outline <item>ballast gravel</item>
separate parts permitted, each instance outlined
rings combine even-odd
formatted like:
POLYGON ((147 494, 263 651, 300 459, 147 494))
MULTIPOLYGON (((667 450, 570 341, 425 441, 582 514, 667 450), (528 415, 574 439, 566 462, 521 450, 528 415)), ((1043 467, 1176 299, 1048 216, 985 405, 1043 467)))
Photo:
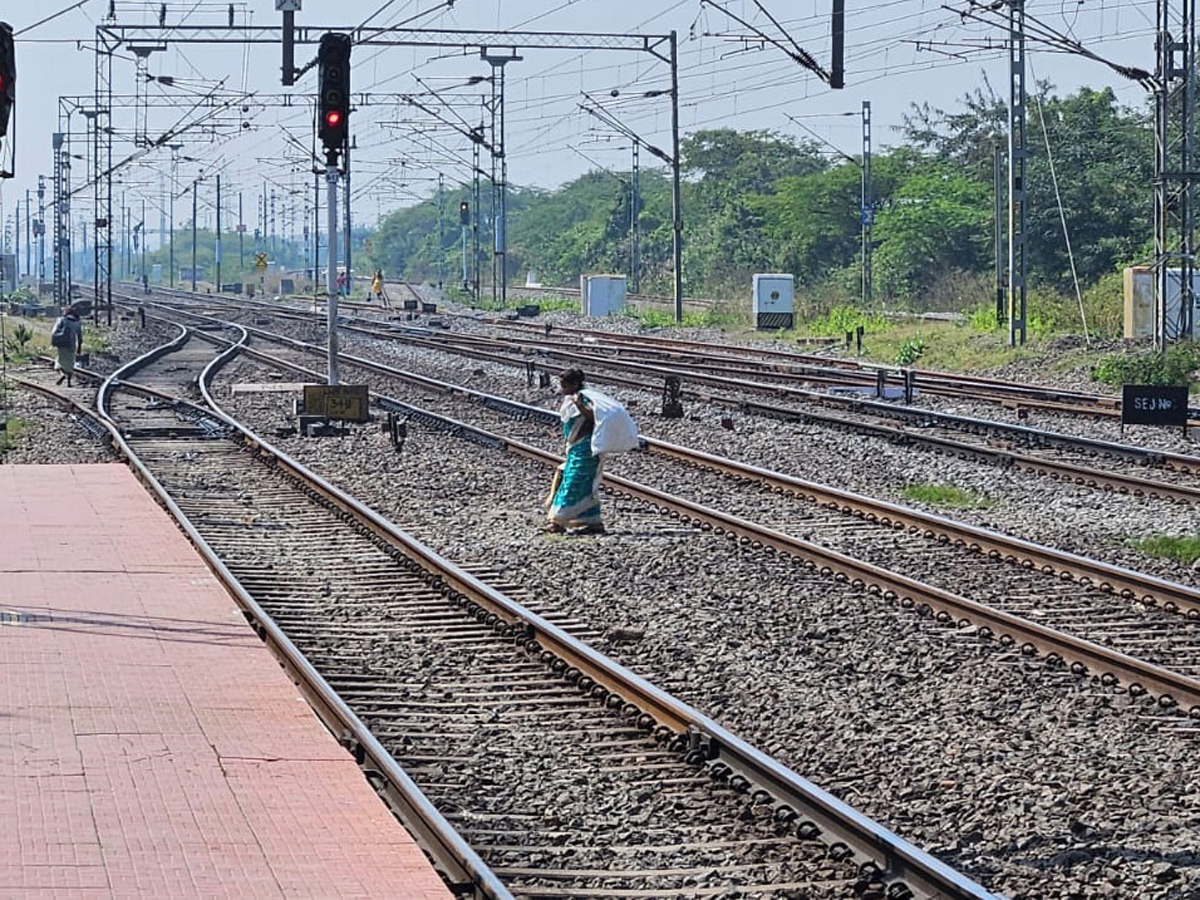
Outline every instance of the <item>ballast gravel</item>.
POLYGON ((20 465, 41 464, 78 464, 115 462, 116 458, 105 444, 85 428, 78 412, 71 410, 43 395, 25 388, 13 385, 9 387, 0 408, 0 417, 8 420, 7 436, 0 437, 0 464, 20 465))
MULTIPOLYGON (((1200 511, 1192 505, 1114 493, 1020 471, 1014 471, 816 425, 781 422, 702 403, 687 403, 683 420, 665 420, 657 415, 661 397, 616 386, 600 385, 602 389, 629 404, 642 429, 649 435, 807 479, 930 511, 1062 549, 1200 587, 1200 569, 1149 555, 1136 548, 1136 540, 1153 534, 1188 535, 1197 533, 1200 511), (950 485, 977 494, 985 505, 976 509, 948 509, 908 498, 904 490, 915 485, 950 485)), ((557 405, 551 390, 528 386, 524 370, 498 363, 473 360, 403 344, 346 335, 343 350, 417 373, 541 406, 557 405)), ((396 393, 394 381, 373 380, 381 391, 396 393)))
MULTIPOLYGON (((410 423, 403 450, 396 453, 377 425, 354 429, 343 438, 271 437, 282 449, 315 467, 457 562, 486 563, 527 587, 534 607, 575 616, 608 635, 600 648, 705 711, 814 781, 991 888, 1015 897, 1190 897, 1200 891, 1200 786, 1192 776, 1198 723, 1161 714, 1120 692, 1027 659, 967 631, 951 630, 778 558, 672 522, 636 502, 605 498, 610 534, 600 538, 550 537, 538 533, 550 470, 410 423)), ((229 399, 225 408, 268 436, 292 424, 289 396, 258 393, 229 399)), ((230 382, 264 380, 261 366, 237 363, 218 378, 226 398, 230 382)))

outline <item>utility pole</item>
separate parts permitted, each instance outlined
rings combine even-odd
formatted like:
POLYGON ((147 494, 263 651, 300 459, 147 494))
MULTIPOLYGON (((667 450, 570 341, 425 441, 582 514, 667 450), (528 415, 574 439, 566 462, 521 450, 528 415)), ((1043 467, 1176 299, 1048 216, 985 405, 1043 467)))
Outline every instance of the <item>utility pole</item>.
POLYGON ((175 269, 174 226, 175 218, 174 214, 176 194, 178 182, 177 174, 178 158, 177 152, 183 145, 178 143, 168 145, 171 152, 171 181, 169 219, 170 234, 169 247, 169 287, 174 288, 176 273, 175 269))
POLYGON ((672 189, 673 229, 674 309, 676 323, 682 323, 683 317, 682 248, 682 216, 681 201, 679 125, 678 54, 677 31, 671 30, 670 37, 671 91, 672 109, 672 158, 673 180, 672 189))
POLYGON ((1008 212, 1008 318, 1010 347, 1026 343, 1026 236, 1027 202, 1026 163, 1027 158, 1026 123, 1025 0, 1009 0, 1009 24, 1010 90, 1008 148, 1008 212))
POLYGON ((639 276, 640 272, 639 257, 639 250, 640 190, 639 176, 640 170, 639 157, 640 141, 633 139, 632 147, 631 182, 630 186, 631 198, 630 221, 630 273, 629 277, 630 293, 635 294, 639 293, 639 276))
POLYGON ((1195 75, 1195 0, 1157 0, 1157 62, 1155 80, 1155 248, 1156 292, 1155 341, 1157 349, 1164 350, 1171 341, 1190 338, 1194 332, 1195 215, 1192 193, 1200 174, 1195 171, 1194 157, 1195 75), (1178 265, 1178 312, 1174 318, 1170 315, 1172 269, 1178 265), (1176 128, 1171 128, 1173 116, 1177 116, 1176 128))
POLYGON ((320 242, 320 173, 314 173, 314 210, 313 233, 313 266, 312 270, 313 292, 315 297, 317 291, 318 278, 317 274, 320 264, 320 258, 319 254, 320 242))
MULTIPOLYGON (((474 177, 473 182, 472 205, 474 212, 471 225, 472 231, 472 243, 473 303, 479 304, 481 299, 481 246, 480 221, 482 217, 481 198, 481 186, 480 182, 481 172, 480 146, 479 142, 473 142, 473 161, 474 177)), ((480 130, 482 133, 482 112, 480 130)))
POLYGON ((238 196, 238 207, 239 223, 238 227, 239 243, 239 278, 243 277, 245 271, 244 248, 244 243, 245 225, 243 215, 243 193, 239 189, 238 196))
POLYGON ((495 296, 495 275, 498 266, 499 282, 499 301, 502 306, 506 304, 507 293, 507 162, 505 135, 505 66, 509 63, 523 60, 514 52, 505 56, 489 54, 485 48, 481 50, 481 58, 492 66, 492 106, 493 182, 495 166, 499 161, 500 173, 499 185, 493 184, 493 198, 498 194, 499 208, 498 213, 493 202, 494 237, 493 258, 493 292, 495 296), (497 113, 499 125, 497 130, 497 113))
POLYGON ((146 270, 146 253, 148 237, 148 233, 146 227, 146 203, 143 197, 141 205, 141 248, 140 271, 140 275, 148 279, 148 274, 146 270))
POLYGON ((1004 249, 1004 189, 1003 146, 1000 138, 996 137, 993 142, 994 158, 993 178, 994 198, 994 278, 996 321, 998 327, 1004 324, 1005 318, 1004 249))
POLYGON ((222 227, 221 178, 219 171, 216 176, 216 225, 214 249, 216 292, 220 293, 222 289, 221 268, 221 233, 222 227))
POLYGON ((443 174, 439 171, 438 176, 438 232, 439 236, 438 249, 438 289, 442 291, 444 279, 444 252, 445 248, 444 231, 444 219, 443 174))
POLYGON ((861 209, 862 303, 864 308, 869 308, 872 302, 873 286, 872 263, 872 234, 874 214, 873 203, 873 190, 871 166, 872 145, 871 128, 871 103, 864 100, 862 104, 862 160, 861 209))
POLYGON ((191 289, 194 293, 197 288, 197 278, 196 274, 197 258, 197 225, 198 207, 197 194, 199 181, 199 177, 192 182, 193 204, 192 229, 192 254, 191 277, 191 289))
POLYGON ((39 174, 37 187, 39 231, 38 238, 37 271, 38 291, 41 292, 41 286, 45 281, 45 207, 44 203, 45 189, 45 176, 39 174))

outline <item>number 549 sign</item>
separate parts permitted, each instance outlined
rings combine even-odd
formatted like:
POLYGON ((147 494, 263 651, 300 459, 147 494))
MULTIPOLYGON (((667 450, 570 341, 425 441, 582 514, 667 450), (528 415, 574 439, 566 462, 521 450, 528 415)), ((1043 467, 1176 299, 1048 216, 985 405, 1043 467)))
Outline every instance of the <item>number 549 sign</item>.
POLYGON ((1162 426, 1186 428, 1188 413, 1188 391, 1186 387, 1174 387, 1127 385, 1123 386, 1122 408, 1122 424, 1158 425, 1162 426))

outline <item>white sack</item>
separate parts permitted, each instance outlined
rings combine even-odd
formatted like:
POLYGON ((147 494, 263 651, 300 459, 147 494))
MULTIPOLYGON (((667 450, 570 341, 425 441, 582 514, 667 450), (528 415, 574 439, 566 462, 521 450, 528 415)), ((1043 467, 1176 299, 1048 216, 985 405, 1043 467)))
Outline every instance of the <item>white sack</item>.
MULTIPOLYGON (((595 425, 591 440, 591 449, 594 454, 627 452, 637 449, 640 443, 636 424, 626 409, 616 399, 593 389, 585 389, 580 392, 591 402, 595 421, 595 425)), ((562 408, 562 414, 565 421, 575 414, 574 398, 568 397, 562 408)))

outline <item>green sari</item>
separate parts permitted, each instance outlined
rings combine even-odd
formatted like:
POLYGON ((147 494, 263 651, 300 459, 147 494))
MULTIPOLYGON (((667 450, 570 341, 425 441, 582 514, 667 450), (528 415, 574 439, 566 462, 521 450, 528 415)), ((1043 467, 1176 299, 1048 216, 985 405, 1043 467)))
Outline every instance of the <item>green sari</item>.
MULTIPOLYGON (((574 409, 574 415, 563 420, 563 435, 567 445, 566 460, 557 468, 548 519, 563 528, 602 525, 602 517, 599 496, 602 468, 601 456, 592 452, 591 441, 594 425, 593 420, 574 409)), ((586 397, 582 397, 583 404, 591 406, 586 397)))

